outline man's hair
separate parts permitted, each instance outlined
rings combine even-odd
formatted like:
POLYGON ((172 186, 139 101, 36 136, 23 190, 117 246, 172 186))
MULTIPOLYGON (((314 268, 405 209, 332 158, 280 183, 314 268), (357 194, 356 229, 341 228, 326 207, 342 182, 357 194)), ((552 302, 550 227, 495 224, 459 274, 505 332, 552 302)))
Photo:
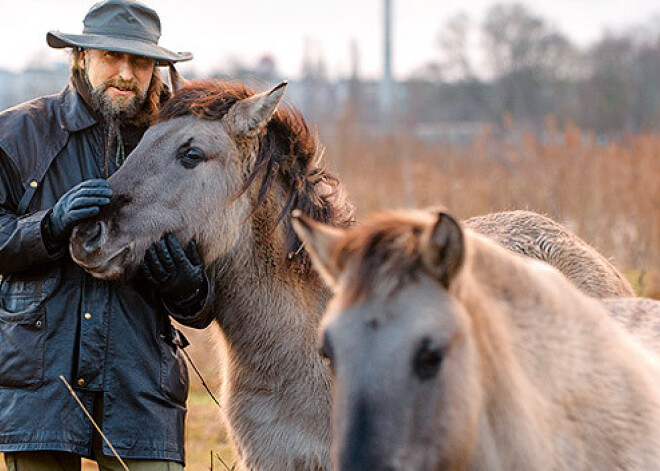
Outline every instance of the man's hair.
MULTIPOLYGON (((147 93, 145 103, 141 108, 139 114, 145 115, 146 114, 148 118, 155 117, 160 108, 161 100, 166 89, 166 86, 157 67, 154 67, 150 84, 147 93)), ((72 48, 71 74, 85 74, 85 72, 82 60, 84 49, 80 48, 72 48)))

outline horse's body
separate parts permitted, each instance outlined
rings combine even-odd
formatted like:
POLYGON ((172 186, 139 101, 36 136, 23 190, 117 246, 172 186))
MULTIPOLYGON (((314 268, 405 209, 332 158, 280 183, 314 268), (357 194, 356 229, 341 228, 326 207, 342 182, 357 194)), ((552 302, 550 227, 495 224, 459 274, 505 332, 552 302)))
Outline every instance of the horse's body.
POLYGON ((629 332, 639 339, 650 349, 660 355, 660 324, 660 301, 654 299, 644 298, 610 298, 601 301, 611 317, 614 319, 629 332))
POLYGON ((289 110, 274 112, 283 91, 281 87, 260 95, 233 84, 200 82, 183 88, 166 104, 158 122, 148 130, 138 147, 109 181, 117 201, 101 214, 98 221, 77 226, 71 240, 71 255, 82 266, 99 278, 114 279, 137 269, 148 246, 167 232, 174 232, 182 242, 195 238, 216 289, 215 313, 221 330, 224 360, 222 394, 224 416, 242 467, 251 470, 328 469, 330 436, 330 378, 316 350, 316 331, 330 293, 319 278, 309 270, 308 256, 291 228, 290 209, 298 209, 315 219, 343 227, 352 223, 352 206, 345 200, 340 183, 323 169, 317 144, 299 114, 289 110))
POLYGON ((473 230, 499 243, 512 251, 547 262, 558 269, 579 288, 586 293, 599 298, 616 297, 631 297, 636 295, 630 284, 620 272, 604 257, 592 247, 577 236, 553 220, 533 212, 525 211, 511 211, 484 215, 471 218, 466 221, 466 225, 473 230))
MULTIPOLYGON (((337 293, 329 303, 321 331, 321 347, 333 370, 333 462, 337 470, 542 470, 565 471, 602 469, 655 470, 660 462, 660 365, 658 357, 611 319, 601 301, 583 294, 551 266, 513 254, 460 225, 448 215, 421 211, 384 215, 353 229, 336 229, 302 218, 296 228, 313 255, 314 263, 337 293)), ((622 311, 629 312, 625 300, 617 302, 622 311)), ((635 302, 642 312, 651 307, 635 302)))

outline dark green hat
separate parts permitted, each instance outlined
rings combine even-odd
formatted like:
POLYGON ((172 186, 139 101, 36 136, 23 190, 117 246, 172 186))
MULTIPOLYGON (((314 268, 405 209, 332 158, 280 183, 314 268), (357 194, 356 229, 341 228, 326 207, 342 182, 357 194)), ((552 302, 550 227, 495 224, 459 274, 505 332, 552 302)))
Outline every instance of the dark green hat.
POLYGON ((174 52, 159 46, 158 43, 161 33, 160 19, 154 10, 134 0, 106 0, 93 5, 83 20, 84 28, 82 34, 67 34, 56 31, 50 31, 47 35, 48 45, 54 48, 77 47, 122 52, 154 58, 159 66, 192 59, 193 55, 189 52, 174 52))

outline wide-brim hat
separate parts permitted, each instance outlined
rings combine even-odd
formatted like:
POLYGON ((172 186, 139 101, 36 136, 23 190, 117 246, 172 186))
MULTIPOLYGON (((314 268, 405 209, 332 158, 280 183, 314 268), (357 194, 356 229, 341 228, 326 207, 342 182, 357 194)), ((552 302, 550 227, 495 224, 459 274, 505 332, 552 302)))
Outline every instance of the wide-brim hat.
POLYGON ((190 60, 194 56, 189 52, 174 52, 162 47, 157 44, 161 34, 160 19, 154 10, 134 0, 106 0, 92 6, 83 21, 84 26, 82 34, 66 34, 59 31, 50 31, 47 35, 48 45, 54 48, 76 47, 114 51, 139 55, 155 59, 157 65, 165 65, 172 63, 190 60))

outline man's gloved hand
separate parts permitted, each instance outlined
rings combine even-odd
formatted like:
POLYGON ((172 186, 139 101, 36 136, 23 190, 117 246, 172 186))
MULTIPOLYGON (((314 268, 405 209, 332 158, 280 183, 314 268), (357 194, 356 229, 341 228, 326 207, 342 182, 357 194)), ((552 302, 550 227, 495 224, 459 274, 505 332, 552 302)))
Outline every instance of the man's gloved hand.
POLYGON ((48 221, 48 227, 51 237, 57 242, 61 242, 68 237, 73 227, 80 221, 97 215, 100 211, 101 207, 109 204, 112 196, 112 191, 107 181, 102 179, 93 179, 84 181, 72 188, 60 198, 54 207, 48 221))
POLYGON ((143 271, 147 280, 154 285, 161 298, 170 306, 179 307, 188 307, 205 299, 206 295, 207 280, 195 242, 191 240, 185 251, 174 234, 167 234, 148 249, 143 260, 143 271))

